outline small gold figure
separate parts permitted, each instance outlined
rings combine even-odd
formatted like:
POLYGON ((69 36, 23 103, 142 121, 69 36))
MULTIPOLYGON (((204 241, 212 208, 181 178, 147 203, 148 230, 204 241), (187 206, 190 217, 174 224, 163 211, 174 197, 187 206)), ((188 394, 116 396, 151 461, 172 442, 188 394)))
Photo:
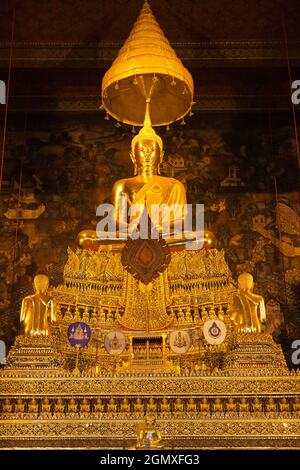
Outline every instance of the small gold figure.
POLYGON ((276 403, 273 397, 271 397, 267 400, 266 407, 266 411, 269 413, 274 413, 278 410, 277 409, 276 403))
POLYGON ((229 314, 231 319, 237 327, 239 331, 247 333, 260 333, 262 329, 262 324, 266 319, 265 306, 263 297, 252 292, 253 288, 253 278, 251 274, 247 273, 242 273, 238 278, 239 292, 233 297, 233 303, 229 309, 229 314))
POLYGON ((2 409, 3 414, 4 413, 12 413, 13 408, 13 404, 12 406, 10 399, 6 398, 4 401, 2 409))
POLYGON ((43 402, 42 403, 42 413, 48 416, 52 415, 51 414, 51 403, 50 403, 48 398, 44 398, 43 402))
POLYGON ((68 404, 67 405, 67 412, 70 413, 77 413, 77 403, 74 398, 71 398, 68 404))
POLYGON ((189 398, 187 405, 187 412, 192 414, 197 412, 197 406, 194 399, 193 398, 189 398))
POLYGON ((104 406, 102 399, 101 398, 97 398, 97 399, 94 405, 94 412, 97 413, 103 413, 105 408, 105 404, 104 406))
POLYGON ((49 336, 49 328, 48 319, 52 322, 56 320, 53 301, 47 296, 47 291, 49 284, 49 279, 46 275, 40 274, 34 277, 34 284, 35 294, 25 297, 22 302, 20 320, 24 325, 24 334, 32 336, 49 336))
POLYGON ((200 403, 200 412, 205 414, 209 414, 210 412, 210 405, 206 397, 204 397, 200 403))
POLYGON ((144 411, 144 406, 140 398, 141 397, 138 397, 136 403, 134 403, 134 412, 139 413, 143 413, 144 411))
POLYGON ((20 398, 18 398, 14 408, 15 413, 24 413, 25 409, 25 405, 22 399, 20 398))
POLYGON ((170 412, 170 405, 168 399, 165 397, 163 397, 162 402, 160 406, 161 411, 162 413, 166 413, 170 412))
POLYGON ((86 399, 88 398, 83 398, 83 399, 80 404, 80 413, 84 414, 85 413, 89 413, 90 411, 90 405, 89 400, 86 399))
POLYGON ((34 414, 38 413, 38 404, 35 398, 32 398, 29 403, 28 406, 28 412, 31 413, 36 413, 34 414))
POLYGON ((216 397, 213 403, 213 409, 214 413, 217 413, 218 414, 223 412, 223 405, 221 399, 217 397, 217 399, 216 397))
POLYGON ((116 413, 117 411, 117 404, 116 404, 114 399, 115 398, 111 397, 107 406, 107 411, 111 413, 116 413))
POLYGON ((300 413, 300 399, 297 395, 297 397, 295 397, 292 403, 292 408, 294 413, 300 413))
POLYGON ((183 412, 184 410, 184 405, 181 399, 179 397, 177 398, 176 399, 174 405, 174 411, 177 412, 183 412))
POLYGON ((152 396, 149 400, 149 402, 147 404, 147 412, 150 413, 155 413, 157 410, 157 408, 155 400, 154 400, 152 396))
POLYGON ((56 403, 55 402, 54 410, 56 414, 64 414, 65 412, 65 406, 62 399, 60 398, 59 397, 56 403))
POLYGON ((257 397, 255 397, 253 401, 252 408, 255 413, 262 413, 263 408, 261 400, 257 397))
POLYGON ((239 411, 243 413, 245 412, 249 412, 250 409, 249 404, 244 396, 243 398, 242 396, 241 401, 239 407, 239 411))
POLYGON ((157 430, 155 425, 156 423, 155 416, 151 415, 147 415, 145 422, 139 432, 136 445, 136 449, 163 449, 161 433, 157 430))
POLYGON ((233 398, 231 397, 230 397, 227 402, 226 405, 226 412, 228 413, 232 413, 237 411, 237 407, 235 402, 233 398))
POLYGON ((130 403, 127 397, 126 397, 122 400, 120 410, 122 413, 130 413, 130 403))
POLYGON ((288 413, 290 411, 290 407, 289 403, 285 397, 284 397, 280 400, 279 405, 279 409, 281 413, 288 413))

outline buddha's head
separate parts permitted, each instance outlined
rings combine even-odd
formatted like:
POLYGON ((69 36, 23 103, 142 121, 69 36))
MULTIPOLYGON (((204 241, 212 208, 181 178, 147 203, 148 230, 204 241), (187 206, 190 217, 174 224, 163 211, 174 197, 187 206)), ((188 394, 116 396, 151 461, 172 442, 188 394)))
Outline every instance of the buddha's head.
POLYGON ((36 293, 44 293, 47 291, 49 284, 49 279, 46 275, 42 274, 39 274, 34 277, 34 282, 33 282, 36 293))
POLYGON ((146 113, 143 127, 133 139, 131 145, 131 158, 135 167, 135 174, 143 172, 144 173, 154 173, 159 172, 159 167, 163 157, 163 145, 162 140, 156 133, 151 124, 148 103, 147 104, 146 113))
POLYGON ((238 285, 241 290, 248 291, 252 290, 253 286, 253 277, 251 274, 247 273, 243 273, 239 275, 238 280, 238 285))

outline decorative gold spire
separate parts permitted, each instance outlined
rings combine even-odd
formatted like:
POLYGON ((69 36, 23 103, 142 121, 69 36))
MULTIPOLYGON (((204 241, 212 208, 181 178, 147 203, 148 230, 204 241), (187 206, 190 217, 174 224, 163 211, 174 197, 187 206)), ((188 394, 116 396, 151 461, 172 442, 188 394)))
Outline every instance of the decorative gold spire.
POLYGON ((152 127, 149 108, 150 108, 150 99, 149 97, 146 101, 146 112, 143 126, 139 132, 132 140, 131 146, 132 150, 132 153, 134 153, 134 149, 137 142, 139 142, 143 140, 152 140, 158 143, 159 146, 161 151, 163 150, 163 144, 162 140, 152 127))
POLYGON ((147 98, 152 98, 149 104, 152 126, 167 125, 182 118, 190 111, 193 101, 193 79, 173 50, 152 13, 149 3, 145 1, 140 14, 129 36, 112 65, 103 77, 102 86, 102 100, 103 106, 107 112, 119 121, 129 124, 139 126, 143 126, 147 98))

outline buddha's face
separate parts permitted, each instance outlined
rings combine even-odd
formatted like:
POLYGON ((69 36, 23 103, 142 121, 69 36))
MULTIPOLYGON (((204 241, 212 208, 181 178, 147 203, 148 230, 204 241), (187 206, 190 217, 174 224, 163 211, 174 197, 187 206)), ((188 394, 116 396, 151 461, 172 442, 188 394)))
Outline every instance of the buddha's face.
POLYGON ((160 163, 161 159, 161 151, 158 143, 152 140, 142 140, 136 143, 134 150, 134 159, 138 169, 142 169, 144 171, 148 171, 146 170, 152 171, 157 169, 160 163))

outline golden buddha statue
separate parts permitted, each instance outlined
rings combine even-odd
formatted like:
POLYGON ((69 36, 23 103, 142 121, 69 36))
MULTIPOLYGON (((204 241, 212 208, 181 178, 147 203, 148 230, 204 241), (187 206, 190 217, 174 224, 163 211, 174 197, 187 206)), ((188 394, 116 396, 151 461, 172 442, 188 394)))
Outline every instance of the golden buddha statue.
POLYGON ((24 413, 25 409, 25 405, 23 401, 23 399, 19 398, 18 398, 14 408, 15 413, 24 413))
POLYGON ((277 410, 277 406, 275 401, 273 397, 271 397, 267 400, 266 405, 266 411, 269 413, 275 413, 277 410))
POLYGON ((197 406, 194 399, 193 398, 189 398, 187 405, 187 412, 191 414, 193 414, 197 412, 197 406))
POLYGON ((250 408, 246 398, 244 397, 242 397, 241 400, 239 407, 239 411, 242 413, 247 412, 249 412, 250 408))
POLYGON ((283 397, 279 402, 279 409, 281 413, 288 413, 290 411, 290 407, 289 403, 285 397, 283 397))
POLYGON ((111 397, 107 405, 107 411, 110 413, 116 413, 117 411, 117 403, 116 405, 115 401, 113 397, 111 397))
POLYGON ((83 398, 83 399, 80 404, 80 413, 85 414, 85 413, 89 413, 90 411, 90 404, 88 400, 86 399, 88 398, 83 398))
POLYGON ((59 397, 55 404, 54 409, 55 413, 58 414, 64 414, 65 412, 65 406, 63 400, 60 398, 59 397))
POLYGON ((213 412, 217 414, 224 412, 223 411, 223 404, 220 398, 216 397, 213 403, 213 412))
POLYGON ((79 233, 78 238, 79 244, 84 248, 96 244, 105 250, 105 245, 113 244, 117 245, 135 230, 137 221, 146 208, 153 225, 160 234, 166 230, 166 238, 172 241, 177 231, 182 235, 182 224, 184 216, 184 206, 186 202, 186 190, 180 181, 170 177, 160 176, 160 167, 163 157, 163 142, 152 127, 149 112, 149 101, 147 101, 144 126, 132 140, 130 156, 134 165, 134 176, 117 181, 113 186, 112 195, 114 210, 113 233, 101 231, 85 230, 79 233), (154 206, 162 208, 174 206, 172 210, 153 211, 154 206))
POLYGON ((145 421, 138 434, 136 446, 136 450, 149 449, 163 449, 161 433, 157 430, 155 425, 156 419, 155 421, 155 416, 151 415, 147 415, 145 421))
POLYGON ((77 403, 74 398, 71 398, 68 404, 67 405, 67 412, 70 413, 77 413, 77 403))
POLYGON ((160 407, 162 413, 169 413, 170 411, 170 404, 167 398, 165 397, 163 397, 160 407))
POLYGON ((296 414, 300 413, 300 399, 299 397, 295 397, 292 403, 292 407, 293 413, 298 413, 296 414))
POLYGON ((126 396, 122 401, 121 403, 120 410, 123 413, 130 413, 130 402, 126 396))
POLYGON ((50 403, 48 398, 44 398, 44 400, 42 402, 42 414, 49 416, 51 415, 51 403, 50 403))
POLYGON ((239 274, 238 280, 239 292, 233 297, 233 302, 229 309, 230 317, 240 332, 260 333, 262 329, 262 324, 266 319, 265 306, 263 297, 252 292, 253 288, 253 278, 251 274, 247 273, 239 274))
POLYGON ((262 413, 263 409, 262 403, 260 399, 257 397, 255 397, 253 401, 252 406, 253 412, 258 413, 262 413))
POLYGON ((204 397, 200 403, 200 412, 206 414, 210 413, 210 405, 206 397, 204 397))
POLYGON ((147 412, 154 413, 157 411, 157 406, 155 401, 152 396, 149 400, 149 402, 147 404, 147 412))
POLYGON ((13 404, 12 406, 10 399, 6 398, 4 401, 2 408, 2 413, 12 413, 13 408, 13 404))
POLYGON ((49 284, 49 278, 45 275, 39 274, 34 277, 34 284, 35 294, 25 297, 22 302, 20 320, 24 325, 24 331, 26 335, 35 336, 49 336, 49 330, 48 319, 52 322, 56 320, 53 301, 47 296, 47 291, 49 284))
POLYGON ((181 399, 181 398, 177 397, 179 398, 176 398, 174 405, 174 411, 177 412, 183 412, 184 410, 184 405, 181 399))
POLYGON ((105 409, 105 406, 101 398, 97 398, 97 399, 94 405, 94 412, 97 413, 103 413, 105 409))
POLYGON ((136 403, 134 403, 134 412, 139 413, 143 413, 144 411, 144 406, 142 402, 141 398, 138 397, 136 401, 136 403))
POLYGON ((226 412, 229 413, 233 413, 237 411, 237 407, 235 402, 233 398, 231 396, 226 403, 226 412))
POLYGON ((32 398, 29 403, 28 406, 28 412, 31 413, 38 413, 38 403, 35 398, 32 398))

